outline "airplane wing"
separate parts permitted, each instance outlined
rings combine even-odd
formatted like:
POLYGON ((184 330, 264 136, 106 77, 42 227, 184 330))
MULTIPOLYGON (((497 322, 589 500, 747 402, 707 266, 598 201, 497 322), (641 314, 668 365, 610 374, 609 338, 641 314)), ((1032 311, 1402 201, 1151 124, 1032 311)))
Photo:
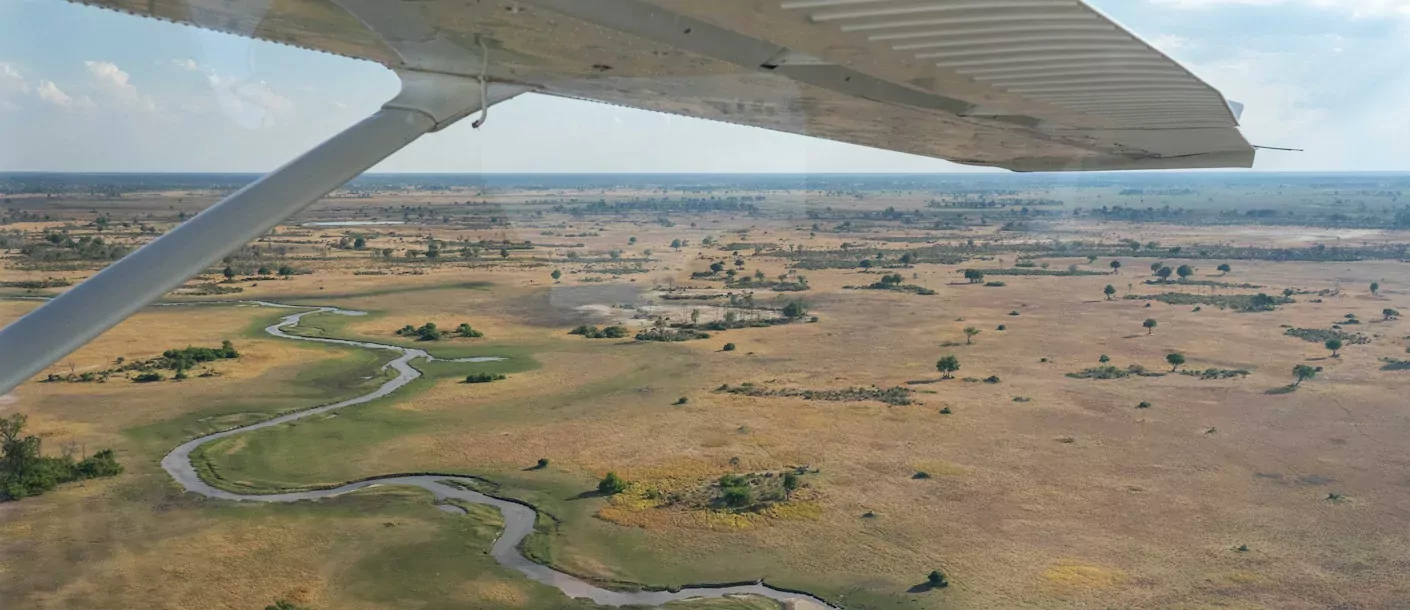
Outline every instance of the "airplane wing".
POLYGON ((783 131, 971 164, 1025 171, 1251 167, 1255 152, 1238 131, 1236 113, 1220 93, 1168 57, 1079 0, 217 0, 81 0, 87 4, 380 63, 391 67, 476 76, 482 60, 489 80, 522 84, 537 92, 783 131))

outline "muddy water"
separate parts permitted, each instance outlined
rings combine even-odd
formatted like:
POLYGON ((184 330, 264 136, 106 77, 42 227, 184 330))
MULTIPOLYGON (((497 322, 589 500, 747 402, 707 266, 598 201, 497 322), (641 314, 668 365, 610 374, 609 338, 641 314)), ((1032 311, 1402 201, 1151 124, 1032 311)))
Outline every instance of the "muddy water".
MULTIPOLYGON (((192 451, 208 442, 368 402, 389 395, 422 375, 410 363, 419 359, 434 360, 425 350, 376 343, 326 338, 302 337, 284 331, 297 325, 303 317, 316 314, 361 315, 366 313, 329 307, 305 308, 266 302, 249 302, 254 305, 304 310, 284 317, 278 322, 265 328, 268 334, 285 339, 344 345, 391 352, 398 355, 384 366, 397 372, 397 376, 366 395, 285 415, 258 423, 208 435, 183 443, 165 456, 161 462, 164 469, 188 491, 209 497, 236 501, 289 502, 327 498, 374 486, 399 485, 419 487, 431 492, 440 500, 451 498, 494 507, 502 513, 505 526, 503 533, 494 544, 490 553, 500 564, 518 571, 534 581, 556 587, 570 597, 584 597, 604 605, 658 605, 691 598, 751 594, 791 603, 795 609, 831 608, 822 600, 807 595, 780 591, 761 584, 721 587, 689 587, 676 591, 648 591, 626 592, 603 589, 573 576, 531 561, 520 553, 518 546, 533 530, 537 512, 529 506, 495 498, 451 484, 457 481, 471 484, 475 481, 456 477, 423 475, 413 476, 393 476, 362 481, 330 489, 272 494, 239 494, 215 488, 200 478, 189 458, 192 451)), ((500 360, 494 356, 453 360, 457 362, 476 362, 500 360)))

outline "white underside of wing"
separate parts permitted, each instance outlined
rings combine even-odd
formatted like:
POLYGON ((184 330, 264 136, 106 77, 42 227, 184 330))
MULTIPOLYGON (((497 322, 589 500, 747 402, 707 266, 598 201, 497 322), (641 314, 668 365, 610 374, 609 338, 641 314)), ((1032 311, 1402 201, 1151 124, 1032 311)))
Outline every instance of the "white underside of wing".
POLYGON ((479 75, 482 50, 488 50, 490 78, 529 85, 540 92, 784 131, 966 163, 1023 171, 1251 167, 1254 152, 1238 131, 1236 115, 1221 94, 1166 56, 1078 0, 486 0, 482 2, 361 0, 82 0, 88 4, 379 62, 392 67, 479 75))

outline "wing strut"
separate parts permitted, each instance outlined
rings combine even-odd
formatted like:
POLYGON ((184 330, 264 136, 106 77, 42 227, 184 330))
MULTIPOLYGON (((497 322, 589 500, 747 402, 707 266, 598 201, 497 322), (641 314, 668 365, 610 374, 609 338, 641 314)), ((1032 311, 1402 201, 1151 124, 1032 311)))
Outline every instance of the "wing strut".
POLYGON ((248 185, 164 235, 132 253, 0 331, 0 395, 8 391, 234 251, 426 133, 439 130, 480 109, 526 92, 525 86, 491 83, 483 95, 479 79, 438 73, 402 71, 402 91, 377 112, 297 158, 248 185))

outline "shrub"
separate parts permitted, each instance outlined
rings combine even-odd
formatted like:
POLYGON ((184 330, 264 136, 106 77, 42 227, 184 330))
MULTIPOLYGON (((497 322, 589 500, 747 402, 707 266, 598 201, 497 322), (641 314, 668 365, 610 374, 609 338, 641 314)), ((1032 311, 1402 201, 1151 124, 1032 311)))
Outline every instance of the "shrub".
POLYGON ((1000 378, 995 375, 991 375, 983 380, 985 383, 994 384, 1000 383, 1000 378))
POLYGON ((621 493, 627 489, 628 483, 614 472, 608 472, 599 482, 597 486, 597 490, 600 494, 607 495, 613 495, 621 493))
POLYGON ((939 412, 941 414, 948 415, 953 413, 952 408, 947 406, 942 408, 941 408, 939 412))
POLYGON ((748 506, 754 503, 754 495, 752 489, 746 485, 726 487, 722 489, 722 497, 725 504, 734 508, 740 508, 748 506))
POLYGON ((727 343, 723 346, 722 351, 735 351, 737 348, 735 344, 731 342, 732 343, 727 343))
POLYGON ((1018 316, 1021 314, 1017 311, 1015 310, 1008 313, 1009 316, 1018 316))
POLYGON ((943 573, 938 570, 933 570, 927 577, 927 584, 933 588, 945 588, 949 586, 948 580, 943 573))
POLYGON ((928 479, 932 478, 930 474, 924 471, 917 471, 912 478, 920 480, 923 479, 928 479))
POLYGON ((1141 401, 1135 408, 1142 409, 1147 409, 1152 406, 1150 402, 1146 401, 1141 401))
POLYGON ((550 462, 547 458, 539 458, 536 463, 535 469, 544 469, 549 466, 550 462))
POLYGON ((486 383, 506 379, 506 376, 502 374, 486 373, 475 373, 468 375, 465 379, 465 383, 486 383))
POLYGON ((1001 324, 996 327, 996 331, 1005 331, 1006 329, 1006 325, 1002 324, 1001 324))
POLYGON ((1002 281, 989 281, 984 283, 984 287, 1005 287, 1006 283, 1002 281))
POLYGON ((685 397, 679 397, 672 405, 682 405, 687 404, 689 398, 685 397))
POLYGON ((142 373, 132 378, 133 382, 138 383, 147 383, 163 381, 166 378, 160 372, 154 371, 142 373))

